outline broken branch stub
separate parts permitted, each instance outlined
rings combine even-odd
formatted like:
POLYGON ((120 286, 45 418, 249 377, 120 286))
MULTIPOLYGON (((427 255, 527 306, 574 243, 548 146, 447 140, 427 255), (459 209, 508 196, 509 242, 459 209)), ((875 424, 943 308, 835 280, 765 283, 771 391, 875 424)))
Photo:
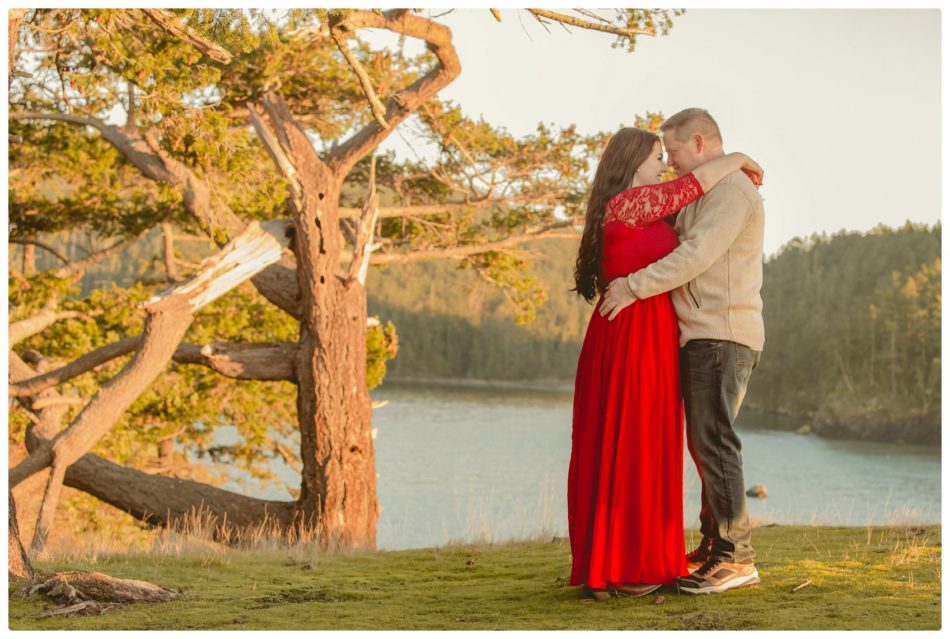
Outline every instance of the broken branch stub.
POLYGON ((186 300, 192 313, 207 305, 245 280, 252 277, 280 259, 282 249, 289 246, 289 231, 293 224, 287 220, 270 220, 263 222, 252 222, 240 235, 230 242, 216 255, 202 263, 202 270, 190 280, 160 293, 147 300, 144 305, 147 309, 166 304, 172 295, 180 296, 186 300))

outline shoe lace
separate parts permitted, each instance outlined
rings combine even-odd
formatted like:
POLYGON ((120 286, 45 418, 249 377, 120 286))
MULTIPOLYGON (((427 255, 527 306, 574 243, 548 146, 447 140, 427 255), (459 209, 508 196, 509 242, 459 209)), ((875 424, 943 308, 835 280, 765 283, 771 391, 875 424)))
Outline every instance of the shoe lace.
POLYGON ((695 572, 704 576, 715 570, 714 569, 724 561, 721 557, 711 557, 695 572))

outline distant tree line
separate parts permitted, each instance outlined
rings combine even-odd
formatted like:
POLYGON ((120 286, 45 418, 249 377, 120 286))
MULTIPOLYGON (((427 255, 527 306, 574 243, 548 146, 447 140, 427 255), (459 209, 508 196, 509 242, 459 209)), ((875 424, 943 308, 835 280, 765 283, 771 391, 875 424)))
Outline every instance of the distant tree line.
POLYGON ((790 242, 766 264, 763 292, 767 338, 766 351, 750 392, 750 403, 764 409, 815 418, 810 427, 822 435, 940 443, 941 355, 941 265, 940 224, 931 227, 908 224, 898 230, 879 228, 867 234, 843 233, 790 242))
MULTIPOLYGON (((939 443, 940 372, 940 226, 908 224, 898 229, 880 227, 868 233, 846 232, 793 240, 765 261, 763 295, 767 339, 762 361, 754 374, 747 401, 749 408, 788 415, 822 435, 939 443)), ((395 323, 399 334, 400 352, 389 364, 391 378, 459 378, 501 380, 572 380, 591 307, 568 291, 576 246, 574 240, 548 240, 528 246, 542 255, 531 268, 547 290, 547 301, 538 307, 535 321, 519 325, 512 321, 513 309, 503 296, 475 286, 476 277, 444 263, 392 266, 371 274, 369 311, 395 323)))
MULTIPOLYGON (((940 226, 908 224, 898 229, 881 227, 867 233, 845 232, 792 240, 765 261, 763 294, 767 339, 762 361, 752 377, 746 408, 793 417, 785 422, 807 427, 821 435, 938 443, 940 436, 940 226)), ((530 242, 525 248, 536 255, 530 270, 545 290, 546 300, 537 306, 534 321, 517 323, 518 309, 502 291, 484 287, 476 273, 446 261, 388 265, 370 271, 368 313, 397 326, 399 354, 388 362, 387 380, 440 378, 506 381, 572 381, 581 344, 592 308, 569 291, 576 240, 553 239, 530 242)), ((162 278, 160 236, 151 234, 118 257, 87 273, 82 283, 85 293, 113 277, 121 287, 126 280, 162 278)), ((181 242, 184 259, 198 261, 209 248, 181 242)), ((78 235, 60 246, 69 256, 77 253, 78 235)), ((39 254, 40 270, 51 257, 39 254)))

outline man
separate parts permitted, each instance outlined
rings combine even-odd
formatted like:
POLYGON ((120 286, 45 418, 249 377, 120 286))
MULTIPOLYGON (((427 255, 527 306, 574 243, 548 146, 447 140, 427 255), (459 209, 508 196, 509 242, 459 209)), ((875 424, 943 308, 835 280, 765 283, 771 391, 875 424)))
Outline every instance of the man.
MULTIPOLYGON (((745 174, 738 172, 726 178, 678 214, 675 227, 682 244, 664 258, 635 273, 610 282, 600 311, 610 319, 635 302, 670 290, 680 325, 680 367, 687 426, 687 444, 702 481, 701 529, 703 536, 700 546, 686 557, 693 574, 677 580, 679 590, 689 593, 714 593, 759 583, 751 540, 751 523, 746 504, 740 441, 733 427, 753 369, 758 365, 764 344, 761 290, 763 254, 764 206, 755 186, 745 174)), ((724 155, 719 127, 706 110, 691 108, 672 116, 660 127, 670 166, 681 175, 714 158, 724 155)))

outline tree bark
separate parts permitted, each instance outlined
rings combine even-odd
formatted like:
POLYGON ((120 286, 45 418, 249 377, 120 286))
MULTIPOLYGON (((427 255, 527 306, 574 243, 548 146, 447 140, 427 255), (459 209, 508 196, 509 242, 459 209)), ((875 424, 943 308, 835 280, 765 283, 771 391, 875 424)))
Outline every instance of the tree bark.
POLYGON ((370 402, 365 376, 366 290, 357 277, 343 277, 339 272, 343 243, 340 225, 339 199, 341 186, 350 169, 390 134, 394 128, 459 75, 460 66, 448 28, 402 9, 379 13, 354 10, 332 25, 343 36, 358 28, 382 28, 423 40, 439 60, 435 67, 387 101, 385 116, 372 121, 321 159, 283 99, 278 94, 266 93, 262 104, 274 128, 273 134, 253 109, 249 109, 255 130, 281 174, 288 180, 295 230, 296 277, 300 298, 300 337, 296 368, 298 384, 297 410, 301 436, 302 484, 297 504, 305 522, 316 526, 321 544, 328 547, 375 548, 378 507, 370 402))
MULTIPOLYGON (((293 363, 297 348, 296 344, 284 343, 213 343, 202 346, 184 343, 179 345, 172 357, 176 363, 201 365, 209 367, 226 376, 238 379, 281 381, 295 381, 293 363)), ((111 360, 134 351, 140 346, 142 336, 132 336, 94 350, 55 370, 16 381, 11 381, 8 394, 12 397, 27 397, 70 380, 111 360)))
POLYGON ((174 283, 180 280, 174 254, 174 241, 173 228, 171 224, 167 222, 162 222, 161 228, 163 239, 163 254, 167 277, 170 282, 174 283))
POLYGON ((23 244, 22 247, 23 252, 22 259, 22 273, 26 276, 34 275, 36 272, 36 253, 34 244, 23 244))
POLYGON ((29 590, 29 594, 41 593, 61 604, 33 615, 37 618, 56 616, 103 614, 107 611, 124 604, 162 603, 174 600, 178 597, 178 593, 150 583, 138 580, 117 578, 98 572, 76 571, 67 571, 54 574, 37 583, 29 590))
POLYGON ((12 489, 8 489, 8 508, 9 512, 8 533, 8 574, 10 579, 34 581, 35 574, 28 556, 20 540, 19 529, 17 520, 16 507, 12 489))
POLYGON ((294 527, 296 510, 294 502, 258 499, 191 480, 150 474, 112 462, 88 453, 69 467, 64 480, 65 485, 81 490, 129 514, 139 520, 155 526, 184 530, 200 527, 208 532, 210 538, 222 543, 237 543, 251 538, 261 529, 287 533, 294 527))
POLYGON ((8 90, 12 83, 15 69, 14 67, 19 29, 23 17, 29 9, 8 9, 8 90))
POLYGON ((355 279, 340 276, 340 263, 343 240, 340 230, 338 205, 342 179, 320 159, 303 130, 279 95, 267 94, 263 105, 275 130, 273 135, 258 118, 254 125, 278 167, 291 183, 291 207, 294 213, 296 269, 301 309, 299 350, 295 364, 298 387, 297 408, 301 439, 302 482, 297 504, 303 522, 317 531, 319 541, 326 547, 374 548, 378 510, 375 467, 371 430, 371 406, 365 379, 365 345, 366 305, 365 290, 355 279))
POLYGON ((38 313, 26 319, 15 322, 9 325, 8 333, 9 337, 9 345, 14 345, 36 334, 41 332, 54 323, 62 319, 77 317, 80 313, 72 311, 57 311, 57 301, 53 300, 38 313))
POLYGON ((315 185, 331 204, 324 206, 319 220, 313 215, 298 215, 298 279, 303 295, 300 348, 296 366, 299 383, 297 405, 301 436, 302 480, 299 504, 307 520, 314 520, 325 546, 365 547, 374 548, 378 513, 374 453, 371 435, 371 406, 365 379, 365 342, 366 308, 365 289, 354 280, 342 281, 337 275, 342 244, 335 207, 338 186, 328 174, 322 184, 315 185))
POLYGON ((228 377, 237 379, 275 381, 296 381, 294 362, 298 349, 296 343, 253 343, 243 344, 221 343, 211 343, 200 347, 192 344, 182 344, 173 356, 174 361, 180 363, 204 365, 228 377))

